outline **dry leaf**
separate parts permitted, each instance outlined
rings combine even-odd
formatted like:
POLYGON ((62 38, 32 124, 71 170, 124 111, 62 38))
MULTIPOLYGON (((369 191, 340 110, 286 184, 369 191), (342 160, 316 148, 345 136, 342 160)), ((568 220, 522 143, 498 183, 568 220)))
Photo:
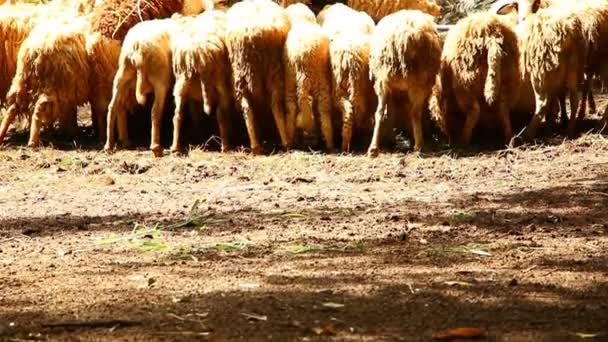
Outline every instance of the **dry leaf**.
POLYGON ((485 251, 478 249, 469 249, 468 251, 473 254, 484 256, 491 256, 491 254, 485 251))
POLYGON ((267 316, 263 315, 259 315, 246 313, 242 313, 240 314, 251 320, 262 321, 267 321, 267 316))
POLYGON ((459 338, 463 339, 470 338, 475 338, 483 336, 483 332, 479 328, 473 327, 460 327, 456 328, 447 330, 434 333, 432 336, 434 339, 443 340, 449 340, 459 338))
POLYGON ((332 324, 328 324, 322 327, 318 327, 312 328, 312 331, 317 335, 333 335, 336 333, 332 324))
POLYGON ((344 304, 329 302, 325 302, 327 303, 322 303, 322 306, 330 308, 341 308, 345 306, 344 304))
POLYGON ((591 339, 599 336, 600 334, 595 333, 597 334, 582 333, 578 332, 580 333, 576 333, 576 336, 583 339, 591 339))

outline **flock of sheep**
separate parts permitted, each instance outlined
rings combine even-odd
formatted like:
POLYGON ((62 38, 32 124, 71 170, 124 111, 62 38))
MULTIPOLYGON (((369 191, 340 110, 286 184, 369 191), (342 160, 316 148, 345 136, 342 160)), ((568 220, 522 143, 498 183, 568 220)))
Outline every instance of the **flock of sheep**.
MULTIPOLYGON (((298 1, 246 0, 232 4, 216 0, 150 0, 146 1, 82 0, 61 6, 55 3, 25 10, 17 4, 0 5, 0 60, 0 105, 4 99, 8 110, 0 127, 0 142, 4 140, 9 127, 18 116, 30 119, 29 146, 38 146, 41 127, 58 124, 59 129, 74 136, 77 131, 77 107, 90 102, 95 131, 107 151, 113 150, 117 136, 124 147, 129 145, 127 115, 153 95, 150 150, 157 156, 163 156, 160 138, 165 102, 171 91, 174 100, 172 153, 183 150, 182 126, 188 100, 204 103, 204 112, 217 117, 223 152, 232 148, 230 133, 238 119, 244 121, 252 153, 262 154, 262 140, 269 129, 276 131, 285 150, 303 143, 298 136, 313 137, 319 131, 328 154, 336 150, 335 143, 340 140, 342 151, 350 151, 356 139, 369 142, 368 155, 375 156, 394 127, 406 127, 411 133, 416 151, 424 147, 425 117, 431 117, 452 143, 469 143, 475 129, 501 129, 506 143, 512 140, 516 126, 523 126, 523 139, 533 139, 542 120, 555 126, 557 113, 572 135, 588 109, 596 111, 590 85, 595 76, 608 81, 608 0, 573 2, 565 0, 511 0, 498 2, 490 10, 472 14, 458 22, 444 37, 438 33, 435 19, 441 9, 431 0, 349 0, 333 4, 316 0, 298 1), (116 16, 121 6, 130 10, 125 16, 116 16)), ((603 118, 608 121, 608 107, 603 118)))

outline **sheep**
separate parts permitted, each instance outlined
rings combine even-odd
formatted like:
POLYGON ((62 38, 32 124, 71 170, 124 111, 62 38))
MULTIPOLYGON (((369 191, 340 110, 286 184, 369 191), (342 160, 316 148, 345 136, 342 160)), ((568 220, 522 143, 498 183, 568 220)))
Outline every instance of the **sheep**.
POLYGON ((17 56, 20 46, 29 34, 33 27, 33 24, 29 15, 24 12, 18 11, 14 11, 2 9, 0 12, 0 39, 3 43, 0 47, 0 104, 4 101, 6 94, 10 88, 10 84, 15 74, 17 61, 17 56))
MULTIPOLYGON (((551 7, 576 14, 581 23, 583 34, 588 46, 585 69, 585 77, 582 90, 582 97, 577 112, 577 118, 582 120, 585 114, 587 101, 590 108, 590 112, 596 112, 595 104, 591 90, 591 82, 594 76, 599 75, 601 78, 608 79, 608 46, 602 43, 608 39, 608 4, 602 0, 597 0, 587 1, 582 3, 559 0, 527 0, 523 1, 516 1, 502 2, 494 6, 499 14, 515 14, 520 21, 527 16, 531 15, 540 9, 551 7)), ((565 106, 562 106, 562 119, 566 118, 565 106)))
POLYGON ((286 128, 287 139, 292 145, 297 121, 297 126, 307 132, 311 132, 314 127, 313 104, 317 107, 322 134, 326 144, 327 153, 334 153, 334 142, 331 115, 332 107, 329 44, 329 38, 317 23, 314 13, 303 4, 294 4, 285 8, 292 23, 285 45, 283 57, 285 68, 285 75, 286 93, 285 97, 287 113, 286 128))
MULTIPOLYGON (((107 110, 112 98, 112 89, 114 77, 118 68, 118 64, 121 48, 120 42, 116 40, 108 38, 100 33, 94 32, 89 32, 86 38, 86 49, 89 68, 89 101, 91 108, 91 113, 93 129, 101 143, 106 142, 107 110)), ((129 102, 129 97, 125 97, 124 108, 134 108, 137 102, 132 98, 129 102)), ((134 87, 127 92, 134 95, 134 87)))
POLYGON ((141 105, 145 104, 147 94, 154 93, 154 101, 152 109, 152 124, 150 149, 156 158, 162 156, 162 147, 160 143, 160 128, 165 101, 167 93, 173 81, 171 51, 171 36, 177 28, 177 22, 170 19, 157 19, 144 21, 136 25, 127 33, 120 52, 118 70, 114 78, 112 89, 112 98, 108 107, 105 151, 110 152, 115 142, 114 128, 117 121, 119 139, 126 147, 130 146, 127 130, 126 113, 125 98, 132 94, 128 91, 135 85, 135 94, 137 102, 141 105))
POLYGON ((228 117, 233 111, 234 103, 230 78, 230 68, 227 49, 224 41, 226 25, 226 15, 224 11, 214 10, 207 11, 195 18, 181 18, 186 21, 177 34, 179 38, 174 39, 172 44, 173 64, 173 72, 176 79, 174 88, 175 112, 173 119, 173 142, 171 148, 172 153, 181 151, 180 140, 183 108, 186 97, 203 100, 205 113, 211 113, 215 108, 220 132, 222 153, 231 149, 228 139, 229 122, 228 117))
POLYGON ((587 54, 587 46, 581 22, 575 13, 567 11, 554 7, 548 7, 540 10, 533 14, 528 14, 526 19, 520 25, 519 31, 521 42, 520 52, 523 71, 529 75, 535 96, 535 109, 533 118, 525 129, 524 138, 530 139, 534 137, 543 117, 551 118, 558 103, 562 106, 562 120, 565 119, 565 97, 569 95, 571 113, 568 128, 570 135, 574 134, 576 126, 576 114, 578 103, 577 84, 582 80, 587 54))
POLYGON ((283 100, 285 91, 285 75, 282 57, 284 46, 291 24, 287 14, 284 9, 274 2, 267 0, 253 0, 238 3, 232 6, 227 12, 227 23, 226 42, 231 68, 236 108, 242 112, 249 137, 251 150, 254 155, 262 154, 262 148, 258 136, 258 122, 262 119, 269 106, 284 149, 288 150, 290 146, 286 133, 285 112, 283 100))
POLYGON ((42 125, 50 125, 57 121, 72 137, 77 134, 76 110, 78 106, 88 102, 88 68, 85 44, 84 25, 82 21, 63 25, 50 21, 44 24, 39 24, 24 41, 19 51, 16 72, 7 96, 8 111, 0 127, 0 141, 3 140, 10 125, 18 115, 26 116, 31 119, 30 135, 28 143, 29 147, 36 147, 40 144, 39 133, 42 125))
POLYGON ((168 18, 174 13, 180 13, 186 15, 195 15, 202 12, 206 8, 212 8, 214 3, 221 3, 225 0, 130 0, 126 1, 122 0, 104 0, 96 5, 91 17, 92 29, 94 32, 98 32, 109 38, 121 41, 125 39, 127 32, 139 22, 152 19, 159 19, 168 18))
POLYGON ((355 10, 365 12, 376 22, 380 20, 384 17, 397 11, 406 9, 423 11, 436 17, 440 14, 441 9, 434 0, 348 0, 344 1, 326 0, 278 0, 278 2, 285 6, 299 2, 305 3, 309 5, 314 9, 320 9, 327 5, 338 3, 342 3, 355 10))
POLYGON ((368 156, 377 156, 379 151, 380 137, 388 110, 388 104, 391 98, 402 94, 407 96, 408 108, 408 116, 411 122, 415 144, 414 150, 419 151, 423 148, 424 143, 423 139, 422 120, 423 105, 427 101, 435 81, 435 77, 439 70, 441 57, 441 47, 438 33, 435 28, 432 16, 416 10, 402 10, 386 17, 379 22, 372 37, 370 52, 370 74, 374 79, 374 87, 378 100, 378 104, 375 114, 375 124, 371 143, 368 150, 368 156))
POLYGON ((353 129, 372 131, 371 105, 370 100, 373 96, 373 88, 369 75, 369 63, 370 35, 376 26, 370 16, 363 12, 356 11, 342 4, 335 4, 324 8, 317 16, 317 20, 330 38, 330 59, 333 106, 340 115, 336 118, 335 122, 341 122, 342 151, 350 152, 352 143, 353 129))
POLYGON ((482 12, 470 15, 456 24, 448 33, 443 48, 440 67, 430 104, 432 113, 439 121, 451 144, 455 141, 459 133, 463 144, 468 146, 474 129, 479 122, 484 123, 497 118, 502 125, 504 139, 508 143, 513 136, 510 114, 520 89, 519 50, 518 39, 512 27, 506 23, 496 14, 482 12))

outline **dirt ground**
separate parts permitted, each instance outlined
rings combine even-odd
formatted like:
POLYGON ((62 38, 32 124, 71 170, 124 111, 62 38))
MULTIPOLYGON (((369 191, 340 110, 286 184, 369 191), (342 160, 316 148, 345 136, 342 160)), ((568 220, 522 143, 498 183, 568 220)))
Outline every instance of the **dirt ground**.
POLYGON ((488 341, 547 341, 608 340, 608 139, 595 132, 570 141, 558 135, 533 146, 478 152, 441 149, 422 154, 387 153, 374 160, 361 155, 326 155, 309 152, 293 152, 256 157, 240 152, 223 154, 195 149, 186 157, 167 156, 155 160, 146 148, 107 155, 94 148, 59 148, 50 146, 34 151, 9 141, 0 152, 0 340, 208 340, 289 341, 323 340, 392 341, 429 341, 435 332, 456 327, 480 327, 488 341))

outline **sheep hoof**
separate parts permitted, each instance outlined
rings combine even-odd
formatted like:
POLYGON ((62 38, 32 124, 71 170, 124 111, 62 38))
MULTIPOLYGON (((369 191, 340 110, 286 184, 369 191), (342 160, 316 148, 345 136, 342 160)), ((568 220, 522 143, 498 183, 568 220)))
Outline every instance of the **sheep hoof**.
POLYGON ((262 155, 263 153, 263 148, 260 146, 256 146, 251 148, 251 153, 254 155, 262 155))
POLYGON ((151 150, 155 158, 159 158, 163 156, 163 151, 162 147, 153 147, 155 148, 151 148, 151 150))
POLYGON ((222 144, 221 148, 221 152, 224 153, 228 152, 232 150, 232 146, 231 146, 227 144, 222 144))
POLYGON ((38 149, 39 145, 39 142, 28 142, 27 147, 35 150, 38 149))
POLYGON ((367 153, 368 157, 374 158, 378 156, 379 154, 379 149, 376 147, 372 148, 370 148, 367 153))
POLYGON ((336 153, 336 149, 332 147, 328 147, 326 150, 326 153, 329 154, 334 154, 336 153))
POLYGON ((181 146, 177 145, 172 145, 170 148, 171 155, 172 154, 179 154, 183 152, 182 150, 183 150, 181 146))

